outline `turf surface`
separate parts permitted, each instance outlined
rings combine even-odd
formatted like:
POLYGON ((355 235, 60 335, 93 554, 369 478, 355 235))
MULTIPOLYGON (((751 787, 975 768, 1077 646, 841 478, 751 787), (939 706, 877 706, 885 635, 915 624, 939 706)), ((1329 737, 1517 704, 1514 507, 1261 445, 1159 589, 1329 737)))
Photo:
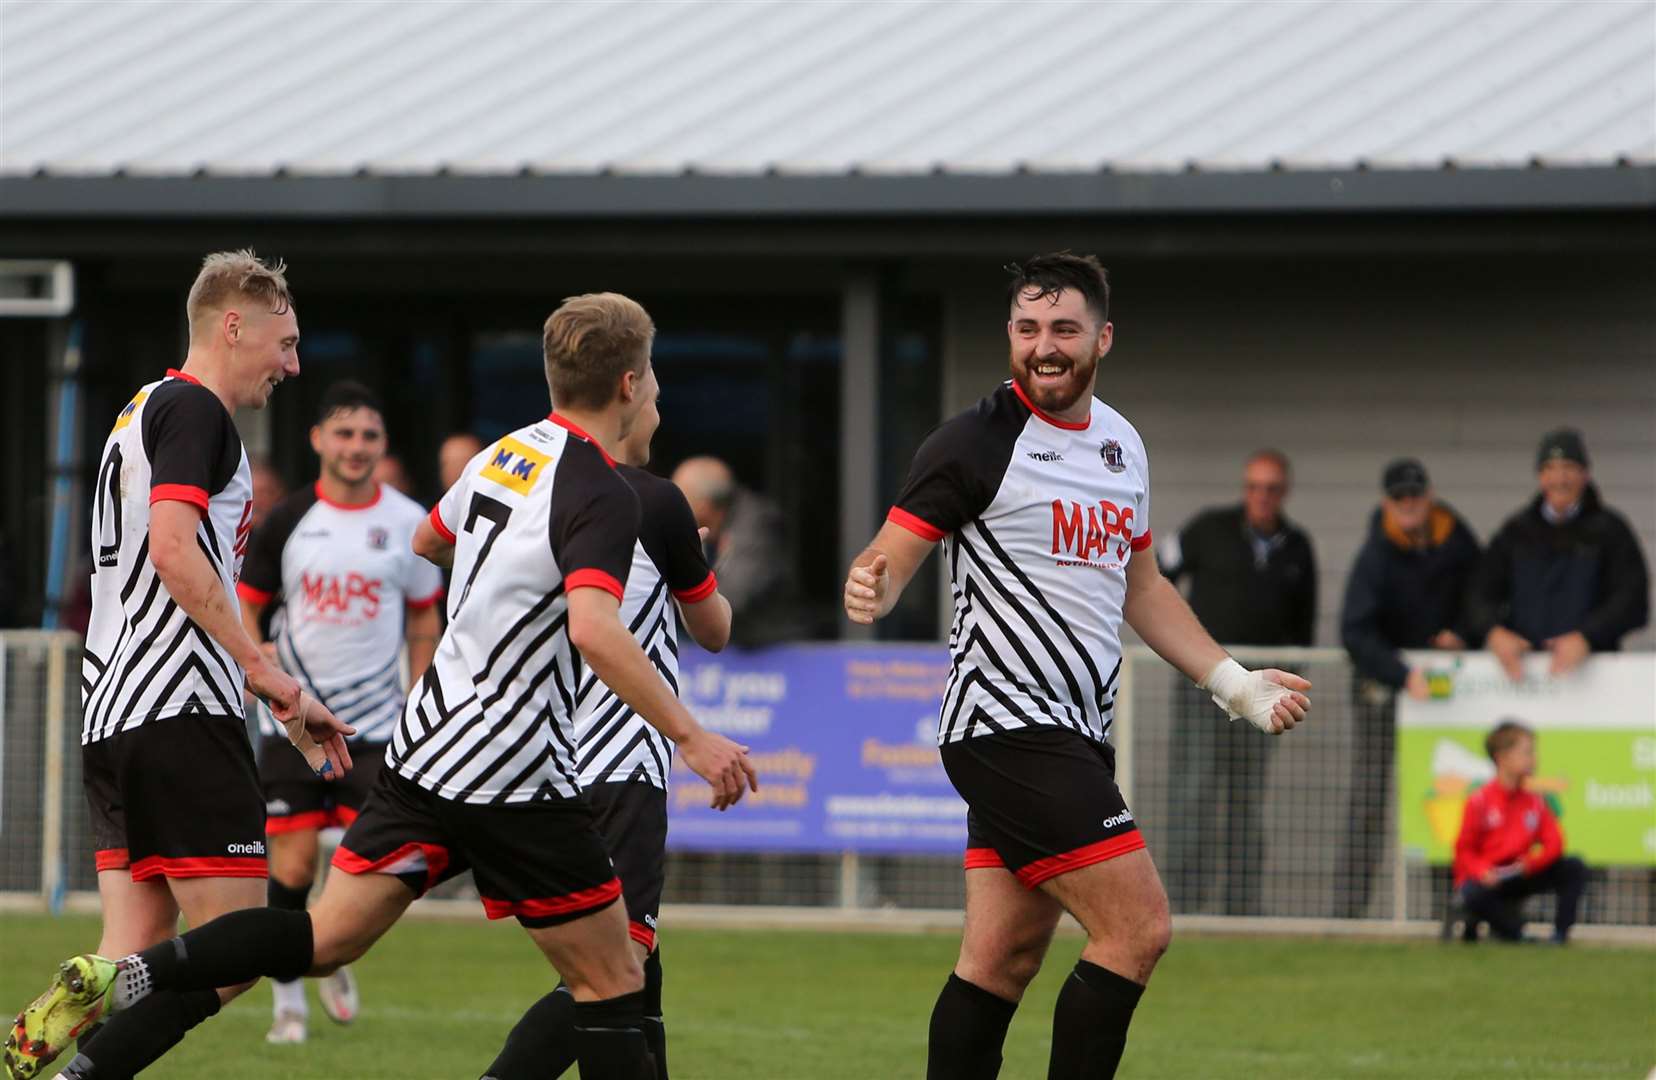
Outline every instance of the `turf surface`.
MULTIPOLYGON (((1656 952, 1304 940, 1252 940, 1187 936, 1177 939, 1138 1012, 1121 1078, 1488 1078, 1643 1077, 1656 1063, 1656 952)), ((663 949, 672 1072, 675 1080, 922 1077, 929 1010, 957 947, 953 936, 667 929, 663 949)), ((411 919, 395 929, 358 968, 364 1015, 351 1029, 332 1028, 312 1001, 311 1041, 299 1047, 267 1047, 270 991, 261 985, 200 1029, 147 1076, 193 1080, 476 1078, 526 1004, 551 986, 548 971, 524 936, 510 925, 411 919)), ((13 1012, 40 990, 58 959, 96 944, 95 919, 0 916, 0 1009, 13 1012)), ((1051 1007, 1080 941, 1062 937, 1010 1029, 1003 1078, 1044 1077, 1051 1007)))

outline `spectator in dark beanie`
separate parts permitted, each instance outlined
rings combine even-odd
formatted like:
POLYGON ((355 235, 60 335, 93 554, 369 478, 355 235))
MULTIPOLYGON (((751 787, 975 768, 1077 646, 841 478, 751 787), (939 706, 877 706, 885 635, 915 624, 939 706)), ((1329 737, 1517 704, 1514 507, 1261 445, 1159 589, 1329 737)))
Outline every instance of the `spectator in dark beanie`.
POLYGON ((1537 457, 1539 492, 1526 508, 1509 518, 1491 542, 1475 576, 1469 613, 1472 625, 1512 679, 1521 680, 1524 653, 1543 648, 1552 654, 1551 672, 1558 676, 1576 668, 1592 651, 1616 651, 1623 636, 1647 624, 1649 580, 1646 561, 1631 527, 1622 515, 1604 505, 1591 479, 1589 456, 1580 432, 1561 428, 1544 436, 1537 457))
POLYGON ((1470 632, 1465 625, 1465 598, 1481 550, 1468 527, 1451 508, 1435 499, 1425 467, 1415 459, 1390 462, 1381 475, 1382 501, 1370 517, 1369 533, 1348 578, 1341 616, 1341 636, 1359 674, 1353 686, 1355 734, 1350 781, 1350 822, 1336 875, 1338 916, 1363 917, 1383 855, 1386 805, 1391 779, 1397 692, 1405 691, 1419 700, 1429 696, 1425 670, 1410 667, 1400 655, 1400 649, 1465 649, 1470 632))

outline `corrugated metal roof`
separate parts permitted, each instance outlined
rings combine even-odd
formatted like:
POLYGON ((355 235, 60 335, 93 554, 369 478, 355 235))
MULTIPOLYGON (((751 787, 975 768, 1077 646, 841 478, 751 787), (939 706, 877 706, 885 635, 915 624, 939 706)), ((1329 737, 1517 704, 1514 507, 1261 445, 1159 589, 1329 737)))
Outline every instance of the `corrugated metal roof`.
POLYGON ((477 0, 323 3, 6 0, 0 7, 0 174, 104 175, 613 174, 802 175, 1296 169, 1608 164, 1656 162, 1656 1, 1630 2, 1001 2, 485 2, 477 0))

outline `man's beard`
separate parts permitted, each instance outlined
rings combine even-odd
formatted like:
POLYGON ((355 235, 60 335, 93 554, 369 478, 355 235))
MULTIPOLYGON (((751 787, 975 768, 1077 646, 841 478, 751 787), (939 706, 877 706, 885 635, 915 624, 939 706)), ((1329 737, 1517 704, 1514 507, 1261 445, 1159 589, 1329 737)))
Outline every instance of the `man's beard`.
POLYGON ((1060 413, 1075 405, 1089 390, 1097 365, 1097 359, 1071 361, 1065 357, 1069 370, 1059 383, 1036 384, 1032 370, 1039 364, 1032 359, 1020 367, 1015 361, 1012 365, 1012 376, 1026 396, 1043 412, 1060 413))

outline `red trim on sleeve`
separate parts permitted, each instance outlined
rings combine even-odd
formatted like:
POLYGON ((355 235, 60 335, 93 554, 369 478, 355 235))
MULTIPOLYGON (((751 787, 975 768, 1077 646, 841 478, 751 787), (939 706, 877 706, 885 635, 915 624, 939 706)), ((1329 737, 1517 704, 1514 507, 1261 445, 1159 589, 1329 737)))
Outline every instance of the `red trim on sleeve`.
POLYGON ((1146 531, 1145 533, 1135 536, 1131 542, 1131 550, 1135 552, 1140 552, 1150 547, 1152 540, 1152 531, 1146 531))
POLYGON ((118 849, 104 849, 95 852, 95 867, 98 872, 127 869, 130 865, 129 850, 124 848, 118 849))
POLYGON ((996 850, 992 848, 966 848, 964 858, 964 869, 1004 868, 1004 862, 996 850))
POLYGON ((940 529, 917 516, 899 507, 893 506, 888 514, 888 520, 912 532, 923 539, 934 542, 942 540, 946 534, 940 529))
POLYGON ((1139 850, 1146 846, 1142 834, 1136 829, 1068 852, 1038 860, 1018 869, 1016 875, 1025 888, 1032 889, 1054 877, 1139 850))
POLYGON ((152 486, 149 502, 151 506, 162 501, 181 501, 195 506, 205 514, 209 508, 209 493, 203 488, 193 485, 169 483, 152 486))
POLYGON ((645 924, 629 921, 628 928, 629 936, 644 947, 648 952, 654 950, 656 941, 656 933, 645 924))
POLYGON ((440 516, 439 507, 434 506, 429 514, 428 519, 437 533, 449 544, 456 543, 456 534, 446 526, 440 516))
POLYGON ((177 369, 169 368, 166 372, 166 377, 175 378, 180 379, 198 385, 203 385, 198 378, 177 369))
POLYGON ((555 897, 511 901, 481 896, 487 918, 498 919, 515 916, 532 918, 573 914, 605 906, 621 897, 621 884, 618 878, 613 878, 603 885, 555 897))
POLYGON ((565 580, 566 594, 579 588, 588 587, 600 588, 612 594, 619 600, 624 597, 624 589, 620 581, 606 572, 595 568, 584 568, 566 575, 565 580))
POLYGON ((1074 422, 1062 420, 1045 413, 1032 402, 1016 379, 1011 379, 1010 383, 1017 397, 1036 417, 1053 426, 1066 430, 1078 431, 1087 429, 1090 425, 1090 415, 1085 422, 1074 422))
POLYGON ((547 415, 547 420, 563 427, 579 438, 595 447, 610 467, 614 468, 616 464, 614 460, 599 442, 579 426, 554 412, 547 415))
POLYGON ((176 879, 207 878, 268 878, 267 859, 259 856, 239 858, 227 857, 196 857, 170 858, 159 856, 150 856, 131 864, 131 878, 136 882, 162 877, 176 879))
POLYGON ((718 584, 714 573, 710 570, 707 576, 699 585, 687 590, 673 590, 673 594, 676 599, 684 603, 696 603, 706 599, 716 591, 718 584))
POLYGON ((330 499, 323 491, 321 479, 315 482, 314 491, 317 498, 324 504, 337 509, 348 511, 355 511, 368 509, 378 504, 383 496, 383 486, 376 483, 373 496, 368 502, 353 504, 343 503, 330 499))
POLYGON ((444 589, 440 587, 427 597, 407 600, 405 605, 412 610, 423 610, 436 604, 444 595, 444 589))
POLYGON ((274 597, 274 592, 258 589, 245 582, 237 582, 237 593, 238 597, 251 603, 262 605, 268 604, 274 597))

